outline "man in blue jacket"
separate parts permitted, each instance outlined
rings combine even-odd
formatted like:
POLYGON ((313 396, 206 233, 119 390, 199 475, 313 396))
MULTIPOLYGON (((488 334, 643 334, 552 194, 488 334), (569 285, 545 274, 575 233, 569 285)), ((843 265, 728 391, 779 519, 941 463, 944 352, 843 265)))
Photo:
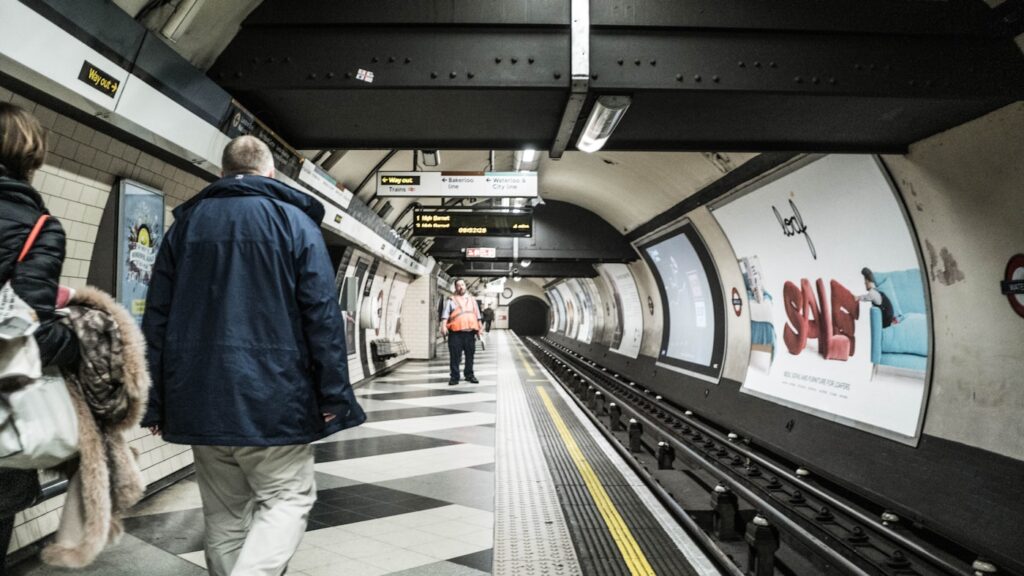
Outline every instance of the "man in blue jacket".
POLYGON ((167 233, 155 263, 143 322, 153 383, 148 412, 142 423, 169 442, 192 445, 205 518, 207 567, 212 575, 281 575, 299 544, 316 497, 312 442, 343 429, 361 424, 367 418, 355 400, 348 374, 344 324, 337 301, 332 266, 319 227, 325 212, 320 202, 273 179, 275 174, 271 151, 259 139, 245 136, 233 140, 223 152, 223 177, 174 210, 174 223, 167 233))

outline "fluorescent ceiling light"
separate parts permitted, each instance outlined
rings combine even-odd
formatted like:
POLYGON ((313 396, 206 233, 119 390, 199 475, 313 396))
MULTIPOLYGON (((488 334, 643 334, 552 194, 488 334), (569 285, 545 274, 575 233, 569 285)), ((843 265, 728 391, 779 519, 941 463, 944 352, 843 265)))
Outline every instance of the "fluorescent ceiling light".
POLYGON ((165 24, 161 31, 161 35, 171 41, 176 43, 184 32, 189 28, 199 11, 202 4, 202 0, 182 0, 177 6, 172 14, 165 24))
POLYGON ((532 264, 532 260, 528 259, 524 259, 520 261, 520 265, 524 268, 528 267, 532 264))
POLYGON ((631 98, 627 96, 601 96, 596 101, 585 126, 576 144, 576 148, 580 151, 590 153, 600 150, 604 145, 624 115, 631 103, 631 98))
POLYGON ((428 167, 437 167, 440 163, 440 154, 439 150, 422 150, 421 155, 424 165, 428 167))
POLYGON ((539 165, 540 159, 536 149, 528 148, 514 153, 514 171, 536 171, 539 165))

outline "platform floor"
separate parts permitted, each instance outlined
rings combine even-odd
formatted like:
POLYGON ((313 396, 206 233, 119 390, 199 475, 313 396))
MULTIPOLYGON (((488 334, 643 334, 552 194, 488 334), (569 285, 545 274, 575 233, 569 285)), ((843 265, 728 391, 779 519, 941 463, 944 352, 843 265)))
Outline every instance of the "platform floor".
MULTIPOLYGON (((294 576, 371 575, 474 576, 484 574, 715 574, 713 567, 638 479, 511 333, 496 331, 489 334, 489 350, 477 352, 476 374, 481 383, 448 386, 447 357, 428 362, 410 362, 357 388, 357 396, 370 417, 365 425, 327 438, 315 445, 318 501, 311 514, 307 534, 287 573, 294 576)), ((203 528, 200 497, 194 480, 186 479, 142 502, 125 522, 126 536, 103 554, 94 566, 77 574, 112 576, 140 574, 140 565, 148 576, 205 574, 202 548, 203 528)), ((66 574, 32 560, 15 567, 10 573, 20 576, 66 574)))

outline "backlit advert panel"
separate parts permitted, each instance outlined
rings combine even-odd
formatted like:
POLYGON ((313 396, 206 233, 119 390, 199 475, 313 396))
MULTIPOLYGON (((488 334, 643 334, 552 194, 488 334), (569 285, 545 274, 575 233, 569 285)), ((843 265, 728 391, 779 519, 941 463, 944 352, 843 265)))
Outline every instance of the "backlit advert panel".
POLYGON ((906 219, 904 210, 877 158, 865 155, 833 155, 818 159, 762 187, 719 206, 713 212, 734 249, 743 276, 752 331, 751 360, 741 391, 830 419, 907 442, 918 436, 927 389, 931 333, 928 299, 917 246, 906 219))

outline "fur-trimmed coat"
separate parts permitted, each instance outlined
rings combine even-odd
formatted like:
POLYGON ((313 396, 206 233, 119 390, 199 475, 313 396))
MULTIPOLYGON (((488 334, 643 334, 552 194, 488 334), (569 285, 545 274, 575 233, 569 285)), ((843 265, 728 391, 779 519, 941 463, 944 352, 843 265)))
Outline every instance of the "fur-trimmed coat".
POLYGON ((107 294, 97 289, 87 287, 77 291, 70 305, 87 310, 73 310, 71 323, 82 344, 82 359, 76 371, 66 371, 65 376, 79 419, 80 468, 71 480, 62 518, 54 542, 43 550, 41 559, 49 565, 77 568, 89 565, 108 543, 119 538, 123 530, 120 516, 144 496, 145 483, 134 452, 129 448, 127 432, 138 427, 146 408, 150 381, 147 369, 144 339, 130 314, 107 294), (115 412, 118 418, 109 418, 110 411, 95 416, 89 405, 96 405, 97 382, 111 384, 123 399, 115 412), (97 312, 106 317, 106 321, 97 319, 97 312))

